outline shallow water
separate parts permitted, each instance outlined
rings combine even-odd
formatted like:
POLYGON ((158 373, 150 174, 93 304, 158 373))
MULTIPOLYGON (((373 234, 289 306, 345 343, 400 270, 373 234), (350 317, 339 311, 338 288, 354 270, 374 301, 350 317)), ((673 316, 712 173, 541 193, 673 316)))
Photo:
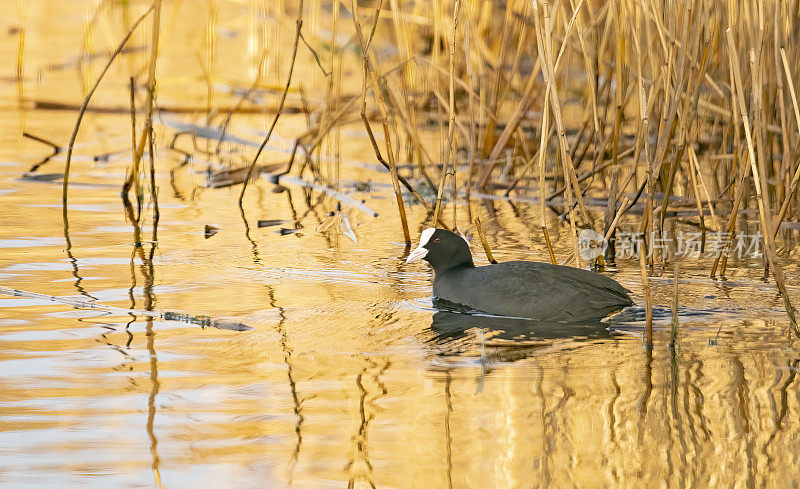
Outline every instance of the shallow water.
MULTIPOLYGON (((0 280, 3 286, 74 300, 91 300, 119 308, 178 312, 251 326, 242 332, 94 309, 77 309, 37 298, 0 295, 0 486, 198 487, 544 487, 794 487, 800 478, 798 370, 800 355, 786 333, 787 321, 774 286, 761 280, 761 259, 732 260, 726 281, 707 279, 711 259, 685 260, 681 265, 678 348, 668 348, 672 278, 671 268, 652 279, 658 312, 654 351, 643 348, 641 314, 633 314, 612 325, 580 329, 435 311, 429 298, 431 271, 423 264, 404 265, 404 249, 388 174, 376 171, 360 124, 342 130, 343 179, 375 183, 368 191, 347 190, 380 215, 377 219, 355 210, 348 214, 359 241, 346 238, 337 221, 324 228, 337 202, 292 184, 280 194, 264 181, 250 189, 242 217, 236 204, 239 188, 206 190, 203 161, 180 167, 181 157, 164 149, 171 133, 160 125, 157 160, 160 219, 154 227, 148 200, 141 227, 128 221, 118 191, 129 162, 129 116, 87 114, 79 139, 71 177, 68 229, 62 217, 60 181, 21 181, 22 174, 47 154, 49 148, 22 138, 23 130, 66 144, 76 113, 30 109, 21 99, 81 100, 80 78, 75 69, 44 69, 76 56, 84 18, 59 3, 40 1, 28 5, 26 81, 0 83, 0 280), (108 162, 93 162, 92 155, 118 151, 108 162), (261 219, 286 221, 281 225, 258 228, 261 219), (219 233, 205 239, 205 225, 219 226, 219 233), (281 226, 299 231, 282 235, 281 226)), ((496 258, 547 260, 538 231, 538 205, 485 200, 472 204, 482 217, 496 258)), ((203 106, 206 85, 182 73, 199 73, 190 47, 166 41, 160 64, 160 101, 203 106)), ((245 80, 254 63, 241 52, 247 18, 235 4, 224 5, 216 26, 234 34, 216 39, 218 53, 239 53, 240 67, 231 59, 214 67, 218 76, 245 80)), ((285 116, 265 162, 282 161, 305 117, 285 116)), ((800 299, 795 230, 783 236, 787 282, 796 304, 800 299)), ((96 97, 99 103, 126 101, 127 65, 122 62, 96 97)), ((626 258, 613 274, 643 304, 638 263, 626 258)), ((272 116, 239 116, 231 132, 254 141, 272 116)), ((202 35, 210 14, 198 8, 196 22, 176 22, 171 39, 202 35)), ((3 26, 2 58, 16 59, 16 38, 3 26)), ((426 225, 423 209, 413 206, 409 217, 415 238, 426 225)), ((569 254, 566 225, 555 248, 561 259, 569 254)), ((40 173, 60 173, 64 155, 40 168, 40 173)), ((15 5, 0 4, 4 19, 15 19, 15 5)), ((201 116, 168 116, 178 121, 205 124, 201 116)), ((14 65, 0 66, 3 81, 14 76, 14 65)), ((97 30, 94 50, 104 50, 107 42, 97 30)), ((214 94, 220 104, 237 100, 223 92, 214 94)), ((472 245, 476 260, 486 264, 479 245, 472 245)), ((136 53, 129 56, 136 67, 146 58, 136 53)), ((325 84, 311 80, 309 94, 325 84)), ((316 68, 302 63, 300 75, 316 68)), ((92 64, 92 78, 102 65, 92 64)))

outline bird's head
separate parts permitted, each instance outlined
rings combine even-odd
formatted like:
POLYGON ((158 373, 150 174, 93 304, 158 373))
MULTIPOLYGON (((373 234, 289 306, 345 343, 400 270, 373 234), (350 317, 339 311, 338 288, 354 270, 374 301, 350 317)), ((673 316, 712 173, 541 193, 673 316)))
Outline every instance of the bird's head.
POLYGON ((434 228, 428 228, 421 233, 419 245, 408 256, 406 263, 417 261, 423 259, 429 262, 435 271, 444 271, 461 266, 474 267, 468 243, 464 238, 457 234, 447 230, 434 228))

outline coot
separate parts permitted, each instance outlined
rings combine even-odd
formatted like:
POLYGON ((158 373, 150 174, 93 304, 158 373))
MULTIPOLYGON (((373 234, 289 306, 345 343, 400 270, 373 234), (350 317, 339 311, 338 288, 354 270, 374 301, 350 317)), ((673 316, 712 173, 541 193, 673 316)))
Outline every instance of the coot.
POLYGON ((407 259, 407 263, 423 259, 429 262, 434 270, 433 294, 437 298, 464 305, 483 312, 508 316, 530 318, 547 321, 559 321, 576 322, 597 320, 633 304, 628 295, 629 291, 613 279, 591 271, 546 263, 522 261, 513 261, 478 267, 474 265, 468 243, 460 236, 447 230, 431 228, 423 231, 418 247, 411 252, 407 259))

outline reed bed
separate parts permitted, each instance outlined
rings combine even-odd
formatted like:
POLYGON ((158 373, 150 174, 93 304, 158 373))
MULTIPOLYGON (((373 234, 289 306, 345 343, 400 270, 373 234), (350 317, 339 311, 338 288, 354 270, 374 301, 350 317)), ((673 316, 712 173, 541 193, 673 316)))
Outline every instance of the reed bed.
MULTIPOLYGON (((764 269, 779 287, 794 333, 800 335, 780 259, 780 228, 793 226, 798 217, 797 187, 800 180, 800 112, 795 88, 800 64, 798 49, 800 4, 796 1, 679 1, 507 0, 503 3, 468 0, 304 2, 266 4, 251 15, 270 14, 293 45, 289 57, 264 50, 259 59, 255 81, 236 105, 224 107, 215 153, 218 157, 232 116, 251 113, 260 106, 274 115, 265 140, 244 166, 239 162, 240 207, 249 182, 263 170, 256 162, 288 107, 286 94, 303 86, 292 74, 299 57, 319 67, 316 83, 325 86, 323 101, 294 107, 293 112, 313 113, 306 132, 294 135, 295 147, 282 175, 294 170, 299 178, 308 169, 317 188, 330 189, 332 196, 339 185, 341 159, 325 172, 318 161, 323 147, 340 151, 338 129, 361 119, 377 161, 388 170, 397 201, 398 223, 407 244, 412 239, 403 192, 428 211, 427 223, 460 231, 475 230, 472 202, 485 196, 538 202, 541 218, 537 224, 551 260, 580 266, 614 264, 613 250, 620 225, 636 226, 645 238, 640 247, 666 238, 673 217, 700 230, 704 247, 710 235, 723 236, 728 250, 751 216, 757 216, 765 258, 764 269), (604 259, 581 262, 578 235, 585 227, 599 231, 610 244, 604 259), (273 93, 280 100, 249 101, 267 65, 272 66, 283 85, 273 93), (555 256, 550 234, 555 226, 568 227, 572 250, 566 256, 555 256), (358 67, 357 84, 342 72, 345 62, 358 67), (381 142, 375 136, 373 126, 380 126, 381 142), (302 161, 299 170, 292 166, 297 157, 302 161)), ((146 119, 134 152, 134 164, 124 188, 138 187, 145 141, 152 143, 152 117, 158 106, 155 74, 161 1, 141 6, 154 20, 147 86, 146 119)), ((649 276, 670 264, 668 253, 659 250, 639 260, 650 324, 652 320, 649 276)), ((722 252, 708 269, 710 276, 725 275, 727 260, 722 252)), ((484 228, 477 226, 485 250, 491 256, 484 228)), ((228 173, 236 165, 227 160, 221 164, 228 173)), ((69 162, 63 183, 65 206, 69 162)), ((150 180, 155 172, 151 146, 150 180)), ((87 111, 90 91, 79 113, 87 111)), ((123 49, 127 36, 108 63, 123 49)))

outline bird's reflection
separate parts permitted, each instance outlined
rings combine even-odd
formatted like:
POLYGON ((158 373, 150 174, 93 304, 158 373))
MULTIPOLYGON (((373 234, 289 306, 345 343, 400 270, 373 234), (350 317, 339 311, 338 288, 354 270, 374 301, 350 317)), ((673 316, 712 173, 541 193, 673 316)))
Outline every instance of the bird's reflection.
POLYGON ((437 311, 433 316, 430 329, 433 334, 431 341, 438 343, 458 340, 472 335, 469 330, 477 329, 483 331, 485 335, 493 340, 541 340, 565 338, 582 339, 593 339, 608 338, 612 336, 608 329, 608 325, 599 321, 572 323, 545 321, 489 315, 468 310, 459 305, 440 299, 434 299, 433 304, 437 311))

